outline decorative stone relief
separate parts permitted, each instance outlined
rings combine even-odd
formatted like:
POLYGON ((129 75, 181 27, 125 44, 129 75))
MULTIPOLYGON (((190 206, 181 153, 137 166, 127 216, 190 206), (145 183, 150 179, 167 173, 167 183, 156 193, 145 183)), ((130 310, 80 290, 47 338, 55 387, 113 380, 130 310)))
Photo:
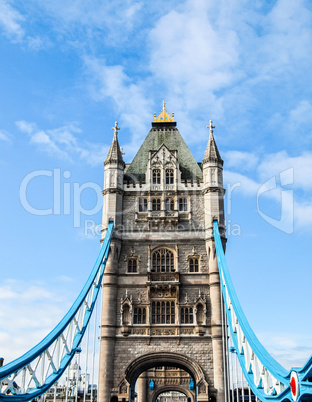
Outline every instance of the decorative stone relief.
POLYGON ((164 335, 176 335, 176 330, 171 328, 152 328, 151 331, 151 335, 155 336, 159 335, 163 336, 164 335))

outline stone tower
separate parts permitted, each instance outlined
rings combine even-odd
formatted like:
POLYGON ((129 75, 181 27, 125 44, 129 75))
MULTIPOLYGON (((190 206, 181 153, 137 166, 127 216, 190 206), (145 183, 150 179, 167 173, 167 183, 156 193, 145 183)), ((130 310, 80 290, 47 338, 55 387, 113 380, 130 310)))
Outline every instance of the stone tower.
POLYGON ((202 163, 197 163, 178 130, 173 116, 168 115, 163 102, 163 111, 154 120, 150 131, 130 165, 124 163, 117 136, 119 129, 115 123, 113 141, 104 165, 105 169, 103 219, 103 239, 109 221, 113 219, 115 226, 109 259, 104 273, 102 307, 100 347, 99 402, 133 402, 137 392, 137 402, 154 402, 162 392, 177 391, 184 393, 191 402, 209 401, 224 402, 226 362, 223 353, 223 330, 220 295, 220 285, 212 229, 212 220, 217 218, 225 245, 223 172, 223 163, 214 139, 212 121, 209 127, 210 135, 202 163), (171 377, 154 378, 152 373, 165 368, 172 371, 171 377), (184 381, 175 380, 175 369, 184 381))

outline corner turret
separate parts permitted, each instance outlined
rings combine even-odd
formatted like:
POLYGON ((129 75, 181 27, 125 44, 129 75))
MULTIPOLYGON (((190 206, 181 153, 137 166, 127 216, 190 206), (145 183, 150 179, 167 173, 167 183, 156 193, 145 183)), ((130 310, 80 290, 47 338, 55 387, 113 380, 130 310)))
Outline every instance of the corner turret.
POLYGON ((203 189, 205 204, 205 229, 212 229, 212 223, 213 219, 217 219, 220 227, 224 227, 224 195, 225 191, 223 188, 223 161, 221 157, 214 138, 213 133, 214 125, 213 127, 211 119, 208 127, 209 129, 209 139, 202 164, 203 172, 203 189))
POLYGON ((106 229, 108 225, 109 220, 113 220, 116 225, 121 224, 122 216, 117 212, 122 208, 123 186, 125 164, 123 160, 123 154, 118 141, 118 130, 120 130, 116 121, 115 125, 112 129, 114 130, 114 136, 106 159, 104 163, 104 186, 103 195, 104 199, 103 210, 103 232, 102 239, 104 238, 106 229), (104 222, 104 215, 107 218, 105 218, 107 222, 104 222))

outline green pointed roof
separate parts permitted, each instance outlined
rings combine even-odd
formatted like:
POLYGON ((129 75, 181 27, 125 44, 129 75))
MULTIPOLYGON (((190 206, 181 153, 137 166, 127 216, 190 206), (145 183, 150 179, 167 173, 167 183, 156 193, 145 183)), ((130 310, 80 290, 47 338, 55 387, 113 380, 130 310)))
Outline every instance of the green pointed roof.
POLYGON ((182 179, 189 180, 202 180, 203 176, 200 168, 177 128, 175 127, 175 123, 153 123, 152 126, 153 126, 127 170, 127 172, 141 180, 145 177, 149 155, 149 151, 152 150, 156 151, 164 144, 170 151, 177 150, 178 152, 177 157, 182 175, 182 179))

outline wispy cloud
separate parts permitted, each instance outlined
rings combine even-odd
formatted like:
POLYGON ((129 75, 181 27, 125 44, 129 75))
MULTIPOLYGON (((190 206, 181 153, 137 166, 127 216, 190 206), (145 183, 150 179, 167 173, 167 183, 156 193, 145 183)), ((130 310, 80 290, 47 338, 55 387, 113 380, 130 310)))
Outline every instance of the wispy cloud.
POLYGON ((132 135, 132 143, 125 146, 126 151, 133 152, 137 147, 137 141, 143 139, 146 134, 152 114, 152 100, 148 98, 144 85, 134 83, 128 76, 121 65, 110 66, 103 60, 87 57, 84 60, 87 73, 89 77, 89 88, 93 98, 99 100, 112 99, 116 109, 122 120, 131 131, 132 135))
POLYGON ((10 141, 12 136, 8 132, 4 130, 0 130, 0 141, 4 141, 8 142, 10 141))
POLYGON ((272 178, 276 178, 277 188, 264 192, 259 196, 269 198, 282 207, 281 200, 283 190, 294 190, 294 198, 283 199, 283 207, 286 218, 292 219, 294 212, 295 226, 297 229, 310 228, 312 223, 312 202, 310 201, 312 196, 312 181, 310 173, 312 170, 312 153, 307 152, 291 158, 286 151, 256 157, 253 153, 231 151, 226 154, 229 161, 230 170, 225 170, 224 175, 224 182, 228 192, 227 197, 242 196, 253 197, 255 207, 261 186, 268 182, 272 178), (291 179, 290 184, 285 187, 280 181, 280 174, 284 172, 288 173, 290 169, 293 174, 293 180, 291 179), (257 162, 261 160, 261 163, 257 162))
POLYGON ((268 349, 274 358, 282 364, 285 368, 290 370, 293 367, 301 367, 305 364, 312 353, 312 337, 308 335, 297 333, 273 333, 263 332, 259 334, 259 337, 263 343, 268 349))
POLYGON ((1 348, 1 355, 5 358, 5 362, 8 362, 24 353, 42 339, 60 320, 66 312, 70 305, 71 301, 67 299, 68 295, 61 286, 52 290, 50 285, 46 283, 39 284, 33 281, 12 280, 8 279, 3 281, 0 290, 1 309, 0 318, 0 344, 5 345, 9 342, 11 348, 1 348))
POLYGON ((30 143, 35 145, 42 151, 73 162, 77 157, 82 160, 91 165, 96 165, 102 163, 105 159, 110 145, 105 145, 93 144, 86 141, 81 141, 78 136, 81 134, 81 130, 77 125, 73 124, 68 125, 53 129, 43 130, 38 129, 35 123, 24 121, 17 121, 16 124, 19 130, 29 135, 30 139, 30 143))
POLYGON ((5 0, 0 0, 0 25, 7 36, 9 36, 12 40, 17 42, 22 40, 25 34, 24 30, 20 23, 24 21, 24 17, 11 5, 9 1, 5 0))

